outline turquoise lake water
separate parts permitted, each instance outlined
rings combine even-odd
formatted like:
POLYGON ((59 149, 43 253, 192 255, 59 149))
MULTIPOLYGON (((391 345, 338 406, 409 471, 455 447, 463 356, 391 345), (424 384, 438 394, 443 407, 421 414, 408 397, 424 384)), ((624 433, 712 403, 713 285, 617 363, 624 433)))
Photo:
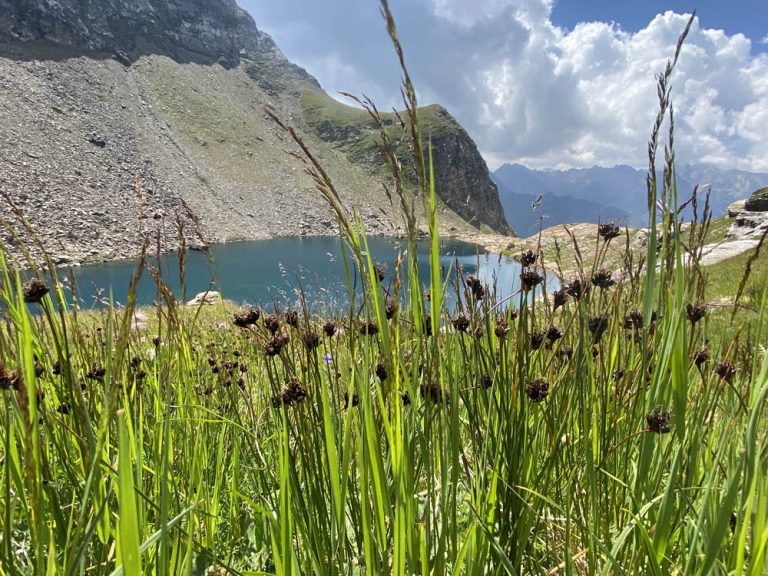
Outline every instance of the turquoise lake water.
MULTIPOLYGON (((180 301, 185 295, 187 300, 208 289, 219 291, 226 298, 239 303, 248 303, 268 308, 274 303, 281 306, 294 305, 298 302, 298 291, 303 290, 308 304, 314 309, 332 306, 340 307, 348 300, 339 239, 324 237, 292 237, 211 246, 210 254, 193 251, 186 253, 186 290, 183 296, 179 279, 178 256, 173 253, 160 258, 161 275, 180 301)), ((445 274, 460 265, 465 275, 473 275, 490 285, 495 283, 498 294, 505 298, 519 289, 520 265, 512 259, 482 252, 476 245, 446 239, 441 246, 441 263, 445 274)), ((129 282, 135 268, 135 262, 114 262, 59 270, 60 278, 73 275, 80 304, 85 308, 103 306, 111 297, 116 304, 126 303, 129 282)), ((368 239, 372 258, 388 267, 384 285, 389 285, 398 251, 406 251, 406 242, 391 238, 372 237, 368 239)), ((140 305, 149 305, 157 299, 156 287, 149 274, 145 272, 137 288, 137 300, 140 305)), ((428 248, 426 243, 419 245, 418 257, 422 270, 424 286, 428 285, 428 248)), ((149 264, 156 267, 156 260, 151 258, 149 264)))

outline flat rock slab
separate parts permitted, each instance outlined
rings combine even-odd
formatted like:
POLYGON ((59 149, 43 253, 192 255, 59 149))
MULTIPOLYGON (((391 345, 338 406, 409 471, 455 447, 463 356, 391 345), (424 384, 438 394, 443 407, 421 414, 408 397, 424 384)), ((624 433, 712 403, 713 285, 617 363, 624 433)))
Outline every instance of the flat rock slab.
POLYGON ((709 244, 704 246, 702 252, 701 265, 707 266, 712 265, 739 255, 751 249, 755 248, 758 244, 758 240, 754 239, 745 239, 715 244, 709 244))

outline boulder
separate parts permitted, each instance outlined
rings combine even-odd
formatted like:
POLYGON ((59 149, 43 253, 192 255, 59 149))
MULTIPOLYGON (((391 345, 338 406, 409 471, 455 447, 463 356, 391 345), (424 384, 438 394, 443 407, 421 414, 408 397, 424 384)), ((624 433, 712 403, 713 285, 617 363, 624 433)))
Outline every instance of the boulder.
POLYGON ((198 294, 192 299, 187 302, 187 305, 191 306, 210 305, 214 305, 220 303, 222 299, 220 293, 216 291, 208 291, 206 292, 202 292, 198 294))
POLYGON ((727 213, 728 217, 733 218, 737 217, 740 214, 745 211, 746 200, 742 199, 732 203, 727 209, 727 213))
POLYGON ((750 198, 745 203, 745 210, 752 212, 768 212, 768 186, 755 191, 750 198))

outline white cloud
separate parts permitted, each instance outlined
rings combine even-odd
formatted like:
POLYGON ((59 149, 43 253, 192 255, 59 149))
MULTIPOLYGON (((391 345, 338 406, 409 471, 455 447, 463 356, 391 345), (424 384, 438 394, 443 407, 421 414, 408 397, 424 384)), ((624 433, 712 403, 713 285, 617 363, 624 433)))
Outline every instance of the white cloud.
MULTIPOLYGON (((689 16, 668 12, 658 15, 643 29, 631 34, 616 25, 596 22, 578 24, 573 30, 562 30, 551 23, 552 0, 391 0, 409 67, 422 103, 440 102, 467 128, 492 167, 508 160, 539 167, 627 164, 644 166, 648 138, 657 107, 655 77, 671 56, 689 16)), ((729 35, 720 30, 704 29, 695 21, 672 79, 676 126, 676 151, 681 162, 709 162, 725 167, 768 171, 768 52, 753 53, 750 40, 741 34, 729 35)), ((358 0, 335 0, 331 11, 327 3, 302 0, 282 0, 277 6, 285 20, 302 19, 311 29, 277 40, 289 55, 317 76, 327 90, 343 89, 372 96, 384 108, 400 102, 397 66, 375 7, 358 0)), ((268 12, 263 3, 245 0, 257 10, 268 12)))
POLYGON ((768 45, 768 34, 762 38, 760 42, 761 44, 765 44, 768 45))
MULTIPOLYGON (((663 69, 689 16, 669 12, 659 15, 634 35, 606 23, 582 23, 569 32, 554 27, 548 18, 528 18, 529 14, 549 5, 538 0, 478 0, 491 6, 493 20, 470 20, 452 5, 468 6, 458 0, 432 0, 436 14, 461 20, 462 36, 479 38, 504 28, 525 37, 521 43, 511 42, 504 51, 484 50, 484 43, 447 46, 447 59, 462 63, 460 74, 477 88, 459 101, 444 93, 435 93, 470 130, 491 164, 510 160, 540 167, 626 164, 643 165, 657 101, 654 75, 663 69), (524 4, 535 9, 526 12, 524 4)), ((698 28, 698 19, 692 27, 673 78, 673 102, 676 113, 676 149, 683 162, 707 162, 730 168, 768 170, 768 139, 763 129, 768 119, 768 55, 752 56, 750 41, 740 33, 729 37, 723 31, 698 28)), ((435 73, 421 73, 417 78, 430 84, 435 81, 435 73)))

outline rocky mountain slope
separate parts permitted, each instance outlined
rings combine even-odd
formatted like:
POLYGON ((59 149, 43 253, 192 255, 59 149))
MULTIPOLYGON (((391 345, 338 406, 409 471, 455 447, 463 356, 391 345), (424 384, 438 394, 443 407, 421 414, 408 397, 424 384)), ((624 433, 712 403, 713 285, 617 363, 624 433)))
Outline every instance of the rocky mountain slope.
MULTIPOLYGON (((335 232, 334 220, 299 162, 285 153, 295 147, 263 112, 266 105, 299 130, 332 177, 350 209, 357 208, 370 233, 395 234, 402 222, 384 194, 382 164, 360 110, 345 106, 326 96, 309 73, 287 61, 275 44, 233 0, 0 0, 0 188, 20 207, 58 261, 118 259, 135 254, 145 233, 158 231, 163 248, 174 248, 178 238, 178 214, 190 241, 198 241, 184 203, 192 210, 207 241, 230 241, 294 234, 326 234, 335 232), (323 116, 356 118, 358 134, 329 138, 326 126, 316 121, 323 116)), ((443 109, 426 108, 425 121, 432 131, 443 223, 447 229, 510 231, 486 166, 468 135, 443 109)), ((0 216, 15 220, 9 207, 2 201, 0 216)), ((2 230, 0 240, 13 245, 17 240, 2 230)))

